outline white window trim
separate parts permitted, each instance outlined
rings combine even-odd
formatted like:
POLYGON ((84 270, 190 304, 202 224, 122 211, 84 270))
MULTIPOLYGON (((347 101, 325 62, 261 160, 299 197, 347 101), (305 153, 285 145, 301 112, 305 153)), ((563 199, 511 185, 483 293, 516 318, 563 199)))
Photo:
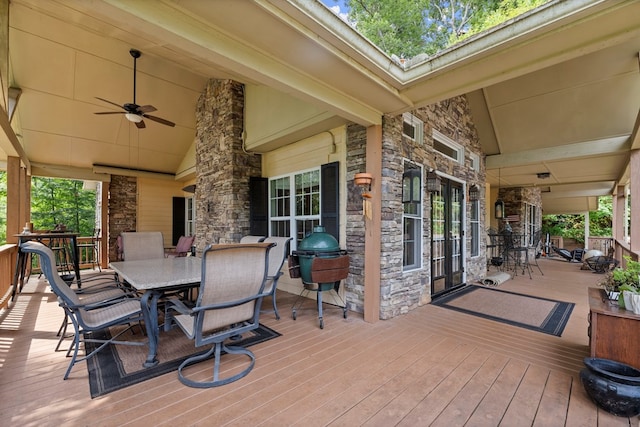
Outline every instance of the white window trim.
POLYGON ((471 167, 471 169, 477 172, 481 171, 480 170, 480 157, 478 154, 474 153, 470 153, 471 167))
POLYGON ((414 129, 415 136, 412 137, 404 133, 404 127, 403 130, 403 136, 423 146, 424 140, 424 123, 419 119, 415 116, 408 112, 403 114, 403 122, 411 125, 414 129))
POLYGON ((450 138, 433 128, 432 135, 433 139, 447 146, 457 153, 457 158, 452 157, 446 154, 441 152, 436 149, 435 151, 456 162, 460 164, 464 164, 464 147, 450 138))
POLYGON ((268 178, 268 189, 269 195, 268 200, 268 213, 269 235, 271 235, 271 230, 272 222, 277 221, 289 221, 289 228, 292 239, 291 244, 291 250, 297 250, 297 243, 296 236, 298 231, 296 220, 316 220, 320 221, 322 209, 322 197, 320 197, 319 212, 317 215, 302 215, 296 216, 295 211, 295 199, 296 195, 295 188, 295 176, 311 172, 318 172, 320 179, 320 186, 322 186, 321 177, 321 167, 314 167, 306 169, 294 171, 290 173, 280 175, 268 178), (289 187, 291 191, 289 196, 290 202, 288 215, 276 217, 273 216, 271 201, 271 182, 282 178, 289 178, 289 187))
MULTIPOLYGON (((407 159, 403 159, 403 172, 405 169, 405 163, 411 163, 419 168, 421 172, 421 198, 419 215, 413 215, 405 214, 403 208, 402 221, 402 231, 404 231, 405 218, 410 218, 413 220, 417 221, 418 236, 419 242, 416 242, 417 254, 417 262, 415 265, 405 266, 403 264, 403 273, 408 273, 414 271, 424 269, 424 250, 423 246, 425 241, 424 234, 424 211, 426 202, 425 197, 424 181, 425 177, 425 169, 423 165, 407 159)), ((403 243, 403 248, 404 246, 404 240, 403 243)))

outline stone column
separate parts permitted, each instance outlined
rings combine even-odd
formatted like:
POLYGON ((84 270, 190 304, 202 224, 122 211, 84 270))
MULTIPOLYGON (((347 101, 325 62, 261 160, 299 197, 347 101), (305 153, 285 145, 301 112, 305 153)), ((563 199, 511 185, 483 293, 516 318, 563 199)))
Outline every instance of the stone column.
MULTIPOLYGON (((116 244, 117 238, 121 232, 130 231, 136 231, 137 223, 136 213, 137 209, 137 178, 125 176, 112 175, 109 187, 109 212, 108 217, 109 261, 118 261, 116 244)), ((103 239, 106 237, 103 232, 103 239)))
POLYGON ((244 152, 243 135, 244 88, 242 84, 229 80, 210 80, 199 99, 196 109, 197 130, 196 135, 196 161, 197 181, 195 197, 196 201, 196 245, 199 253, 209 244, 238 242, 241 236, 249 232, 249 176, 261 176, 261 155, 244 152))

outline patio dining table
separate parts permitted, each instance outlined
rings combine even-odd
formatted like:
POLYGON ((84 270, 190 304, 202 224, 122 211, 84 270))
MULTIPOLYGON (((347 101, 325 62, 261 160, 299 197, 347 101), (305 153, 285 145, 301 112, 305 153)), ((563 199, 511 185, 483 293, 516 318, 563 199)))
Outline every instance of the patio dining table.
POLYGON ((157 348, 159 340, 158 300, 168 292, 187 289, 200 285, 202 270, 202 262, 201 258, 189 256, 188 257, 164 258, 142 260, 113 262, 108 265, 123 280, 137 290, 143 292, 141 299, 141 308, 145 322, 145 326, 149 342, 148 356, 143 365, 145 367, 151 367, 158 364, 157 355, 157 348))

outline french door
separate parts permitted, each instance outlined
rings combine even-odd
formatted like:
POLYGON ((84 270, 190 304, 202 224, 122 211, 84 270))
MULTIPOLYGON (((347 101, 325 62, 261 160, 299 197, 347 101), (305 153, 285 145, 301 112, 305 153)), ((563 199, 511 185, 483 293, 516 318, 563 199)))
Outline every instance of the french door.
POLYGON ((442 178, 440 191, 431 193, 431 270, 432 274, 431 295, 441 294, 463 284, 463 268, 464 264, 463 253, 464 227, 463 221, 464 195, 462 184, 442 178))

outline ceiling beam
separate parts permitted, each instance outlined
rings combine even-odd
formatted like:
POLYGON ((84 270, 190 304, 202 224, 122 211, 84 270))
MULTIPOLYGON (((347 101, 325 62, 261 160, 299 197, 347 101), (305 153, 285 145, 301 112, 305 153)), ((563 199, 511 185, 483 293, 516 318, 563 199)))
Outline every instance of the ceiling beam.
POLYGON ((0 149, 8 156, 19 157, 21 161, 25 166, 27 170, 27 174, 31 174, 31 165, 29 160, 9 121, 8 114, 1 105, 0 108, 0 128, 3 130, 0 133, 0 149))
POLYGON ((558 146, 530 150, 514 153, 487 156, 486 161, 486 166, 488 170, 509 167, 513 167, 553 161, 582 158, 599 156, 608 154, 625 153, 629 151, 629 146, 630 142, 629 135, 558 146))

